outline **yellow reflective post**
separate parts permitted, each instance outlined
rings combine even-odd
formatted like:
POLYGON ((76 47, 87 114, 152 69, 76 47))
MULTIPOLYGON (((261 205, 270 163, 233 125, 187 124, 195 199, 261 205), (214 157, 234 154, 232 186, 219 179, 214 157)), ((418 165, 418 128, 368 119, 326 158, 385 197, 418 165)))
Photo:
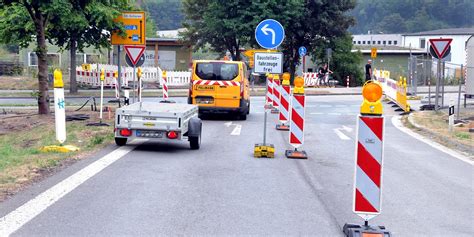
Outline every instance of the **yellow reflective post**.
POLYGON ((63 80, 62 77, 62 73, 59 69, 55 69, 54 72, 54 88, 63 88, 64 86, 63 80))
POLYGON ((304 81, 303 77, 299 76, 297 76, 294 81, 294 88, 293 93, 296 94, 304 94, 304 81))
POLYGON ((100 80, 103 81, 105 80, 105 71, 102 67, 100 74, 100 80))
POLYGON ((137 77, 140 78, 141 78, 142 74, 142 70, 141 67, 138 67, 137 72, 137 77))
POLYGON ((116 71, 114 71, 113 76, 114 78, 118 78, 118 72, 116 71))
POLYGON ((382 115, 383 109, 381 101, 382 93, 382 88, 379 84, 374 82, 369 81, 364 84, 363 88, 362 93, 364 99, 360 109, 360 113, 363 115, 382 115))

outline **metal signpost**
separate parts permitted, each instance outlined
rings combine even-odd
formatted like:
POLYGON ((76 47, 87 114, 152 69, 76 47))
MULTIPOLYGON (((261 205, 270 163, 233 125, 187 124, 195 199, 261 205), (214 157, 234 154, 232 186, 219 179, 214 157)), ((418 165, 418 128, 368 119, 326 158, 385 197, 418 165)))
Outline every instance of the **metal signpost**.
MULTIPOLYGON (((266 19, 258 24, 255 30, 255 39, 260 46, 268 50, 276 49, 283 41, 285 34, 283 26, 277 21, 272 19, 266 19)), ((274 52, 254 52, 254 61, 255 65, 254 72, 259 73, 271 73, 280 74, 284 72, 282 70, 283 66, 283 54, 274 52)), ((264 125, 263 144, 255 144, 254 151, 254 157, 259 158, 261 157, 274 158, 274 146, 271 144, 267 144, 266 139, 267 108, 265 106, 264 119, 264 125)), ((268 79, 267 81, 267 90, 268 88, 268 79)))
POLYGON ((307 53, 307 51, 306 47, 302 46, 300 47, 299 47, 298 51, 299 55, 302 59, 302 76, 305 71, 305 57, 307 53))
POLYGON ((145 32, 146 34, 146 23, 145 12, 126 11, 121 13, 118 17, 113 20, 116 22, 122 23, 125 29, 125 36, 122 36, 119 31, 112 31, 111 40, 112 45, 117 45, 117 49, 118 79, 117 77, 119 93, 122 91, 121 84, 121 53, 121 45, 145 45, 146 43, 145 32))
POLYGON ((139 61, 143 64, 145 59, 142 57, 146 47, 145 45, 126 45, 124 46, 127 56, 127 57, 130 62, 131 66, 133 66, 133 102, 137 101, 136 100, 136 84, 135 80, 136 76, 136 67, 142 65, 138 65, 139 61))
POLYGON ((435 104, 435 110, 439 110, 439 94, 440 90, 439 85, 442 79, 441 77, 442 75, 442 67, 441 69, 442 59, 444 58, 449 54, 448 51, 450 51, 450 45, 453 39, 449 38, 441 38, 439 39, 430 39, 430 52, 432 56, 438 59, 437 68, 437 76, 435 104))

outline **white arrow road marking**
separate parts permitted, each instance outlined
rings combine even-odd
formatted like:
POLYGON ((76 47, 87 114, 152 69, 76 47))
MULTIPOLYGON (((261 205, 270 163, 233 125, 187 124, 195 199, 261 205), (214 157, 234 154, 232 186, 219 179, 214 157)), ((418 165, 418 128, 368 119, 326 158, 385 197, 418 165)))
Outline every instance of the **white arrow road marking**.
POLYGON ((134 145, 120 147, 72 175, 37 196, 0 219, 0 236, 8 236, 19 229, 28 222, 41 213, 50 206, 89 179, 104 169, 130 152, 138 145, 147 140, 145 139, 137 139, 129 143, 134 145))
POLYGON ((240 135, 241 131, 242 125, 233 124, 235 125, 235 127, 231 133, 231 135, 238 136, 240 135))
POLYGON ((343 124, 342 129, 345 130, 347 132, 352 132, 353 130, 353 129, 344 125, 343 124))
POLYGON ((342 128, 335 128, 337 129, 333 129, 333 130, 338 136, 341 140, 351 140, 351 139, 339 130, 342 128))
POLYGON ((231 127, 229 126, 233 125, 232 121, 228 122, 224 123, 224 125, 227 127, 231 127))
POLYGON ((272 45, 274 45, 276 40, 276 38, 275 40, 276 34, 274 30, 270 28, 268 28, 269 26, 269 24, 265 24, 261 29, 261 30, 265 35, 269 35, 267 34, 270 33, 272 34, 272 45))

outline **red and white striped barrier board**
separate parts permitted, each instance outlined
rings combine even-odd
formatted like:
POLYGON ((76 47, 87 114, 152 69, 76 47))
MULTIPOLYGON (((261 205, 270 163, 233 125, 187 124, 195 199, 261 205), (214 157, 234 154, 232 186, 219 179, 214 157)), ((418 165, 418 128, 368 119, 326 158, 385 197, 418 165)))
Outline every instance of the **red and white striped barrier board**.
POLYGON ((240 86, 240 82, 227 80, 220 81, 210 80, 194 80, 193 83, 193 85, 211 85, 228 86, 240 86))
POLYGON ((305 81, 305 86, 317 86, 317 73, 303 73, 304 83, 305 81))
POLYGON ((279 112, 279 121, 283 124, 285 124, 289 119, 289 111, 290 91, 290 85, 282 85, 281 88, 280 103, 279 112))
POLYGON ((367 220, 381 213, 382 178, 383 158, 383 139, 384 117, 366 116, 359 116, 358 119, 357 129, 358 138, 356 150, 354 194, 353 212, 367 220))
POLYGON ((168 87, 167 78, 165 77, 163 77, 163 83, 162 87, 163 93, 163 99, 166 99, 164 100, 168 99, 168 87))
POLYGON ((297 148, 304 144, 304 129, 305 107, 305 98, 304 94, 293 94, 291 106, 290 125, 289 142, 293 147, 297 148))
POLYGON ((273 101, 273 79, 269 77, 267 77, 267 87, 266 100, 266 104, 268 105, 272 105, 273 101))
POLYGON ((276 110, 278 110, 280 102, 280 90, 281 92, 280 80, 273 80, 273 105, 276 110))

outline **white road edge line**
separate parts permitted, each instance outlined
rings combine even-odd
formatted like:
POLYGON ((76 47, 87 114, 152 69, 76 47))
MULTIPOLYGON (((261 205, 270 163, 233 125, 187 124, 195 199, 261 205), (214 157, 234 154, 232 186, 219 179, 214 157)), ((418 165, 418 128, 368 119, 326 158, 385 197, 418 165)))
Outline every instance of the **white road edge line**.
POLYGON ((242 133, 241 132, 242 125, 235 125, 235 127, 231 133, 231 135, 238 136, 242 133))
POLYGON ((351 140, 350 137, 347 136, 343 133, 337 128, 332 130, 338 135, 338 137, 342 140, 351 140))
POLYGON ((432 147, 453 157, 458 159, 471 165, 474 165, 474 162, 468 157, 456 151, 442 145, 438 143, 428 139, 417 133, 412 131, 404 126, 403 125, 401 121, 401 116, 394 116, 391 120, 392 124, 397 128, 403 132, 423 142, 432 147))
POLYGON ((118 148, 96 161, 60 182, 37 196, 0 219, 0 236, 8 236, 15 232, 28 222, 48 208, 50 206, 83 183, 101 171, 133 150, 138 145, 146 141, 146 139, 137 139, 129 143, 131 145, 118 148))

